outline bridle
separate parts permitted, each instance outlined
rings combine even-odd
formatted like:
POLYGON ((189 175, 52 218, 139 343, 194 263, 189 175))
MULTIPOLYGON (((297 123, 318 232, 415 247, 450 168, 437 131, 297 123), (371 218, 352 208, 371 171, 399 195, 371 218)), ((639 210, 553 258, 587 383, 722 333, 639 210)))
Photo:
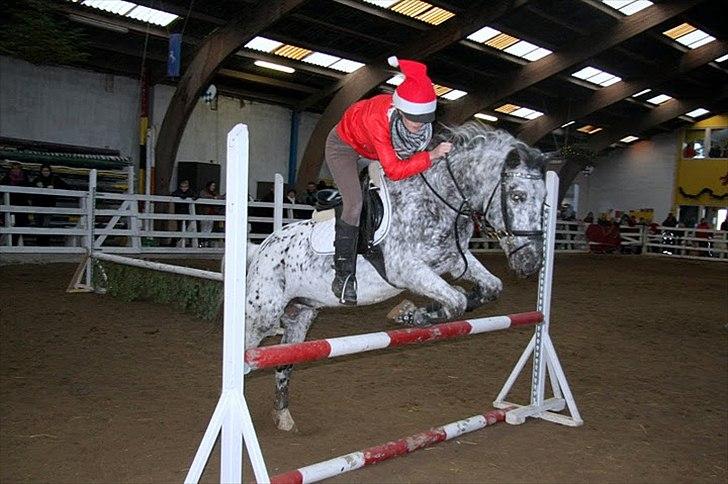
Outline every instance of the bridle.
MULTIPOLYGON (((461 199, 458 207, 450 203, 435 190, 422 172, 420 176, 425 184, 442 203, 455 212, 455 217, 453 227, 457 248, 465 264, 465 269, 456 279, 460 278, 467 272, 468 262, 461 244, 458 228, 459 217, 469 217, 478 227, 480 232, 494 237, 499 240, 505 237, 530 237, 543 236, 543 209, 541 214, 542 219, 539 230, 514 230, 512 222, 507 209, 507 200, 506 183, 509 178, 517 178, 537 180, 543 180, 544 176, 514 171, 507 171, 505 164, 500 175, 499 182, 495 184, 483 213, 473 209, 468 198, 464 193, 453 173, 448 154, 443 158, 449 176, 461 199), (500 186, 501 209, 504 225, 504 229, 497 229, 486 219, 496 193, 500 186)), ((508 259, 515 253, 528 246, 531 242, 527 242, 507 254, 508 259)))

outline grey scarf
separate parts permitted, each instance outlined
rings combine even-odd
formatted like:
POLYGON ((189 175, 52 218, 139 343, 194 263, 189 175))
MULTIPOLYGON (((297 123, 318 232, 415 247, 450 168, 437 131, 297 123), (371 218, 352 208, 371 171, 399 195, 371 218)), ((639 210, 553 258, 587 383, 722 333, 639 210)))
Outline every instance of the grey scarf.
POLYGON ((432 137, 432 123, 427 123, 416 133, 412 133, 406 128, 402 119, 402 114, 396 109, 394 109, 390 119, 390 130, 393 147, 400 159, 407 159, 415 153, 426 149, 432 137))

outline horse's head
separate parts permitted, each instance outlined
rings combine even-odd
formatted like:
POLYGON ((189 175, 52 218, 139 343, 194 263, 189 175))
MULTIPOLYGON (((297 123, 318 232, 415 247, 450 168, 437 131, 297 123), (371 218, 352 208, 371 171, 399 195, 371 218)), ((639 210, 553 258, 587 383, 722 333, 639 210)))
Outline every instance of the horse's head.
POLYGON ((544 234, 543 211, 546 194, 545 179, 545 159, 538 150, 531 148, 520 142, 515 142, 506 153, 499 176, 484 204, 483 213, 486 220, 491 225, 499 239, 500 245, 507 255, 510 268, 520 277, 530 276, 540 269, 543 257, 543 240, 544 234))

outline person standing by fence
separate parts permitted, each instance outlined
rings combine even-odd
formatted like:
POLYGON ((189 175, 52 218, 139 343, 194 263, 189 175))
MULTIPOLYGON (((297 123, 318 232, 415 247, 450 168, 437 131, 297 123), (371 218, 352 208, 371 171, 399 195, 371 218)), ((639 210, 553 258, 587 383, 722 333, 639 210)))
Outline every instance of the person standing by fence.
MULTIPOLYGON (((0 181, 0 185, 6 185, 18 187, 27 187, 31 186, 28 175, 22 168, 20 163, 15 162, 10 164, 10 169, 0 181)), ((12 193, 9 197, 10 204, 18 206, 29 206, 30 199, 28 195, 16 193, 12 193)), ((14 222, 13 226, 18 227, 23 227, 28 226, 28 214, 23 212, 10 213, 14 218, 14 222)), ((22 236, 20 235, 12 235, 12 244, 16 245, 22 236)))
MULTIPOLYGON (((170 194, 173 197, 177 197, 185 200, 188 198, 195 198, 194 194, 190 189, 189 180, 183 179, 178 184, 178 188, 170 194)), ((177 226, 178 230, 183 232, 190 231, 195 231, 195 221, 182 219, 177 221, 177 226)), ((190 203, 175 202, 173 203, 174 213, 178 215, 183 214, 190 215, 190 203)), ((176 242, 177 247, 185 247, 184 237, 180 237, 176 242)))
MULTIPOLYGON (((217 191, 216 182, 212 181, 208 181, 199 195, 199 199, 220 199, 221 197, 217 191)), ((200 215, 208 215, 212 216, 220 214, 220 207, 216 205, 206 204, 202 203, 200 209, 195 212, 200 215)), ((200 223, 200 231, 208 234, 212 232, 216 221, 208 220, 202 220, 200 223)), ((203 246, 209 246, 213 240, 208 239, 204 239, 199 242, 203 246)))
MULTIPOLYGON (((50 165, 42 164, 39 175, 33 180, 32 185, 37 188, 54 189, 67 189, 68 187, 64 180, 54 174, 50 165)), ((32 205, 40 207, 55 207, 57 203, 57 197, 53 195, 35 195, 32 199, 32 205)), ((52 217, 51 214, 44 214, 34 213, 34 221, 36 226, 44 228, 49 228, 52 217)), ((50 245, 51 236, 47 235, 38 235, 36 239, 39 246, 46 246, 50 245)))

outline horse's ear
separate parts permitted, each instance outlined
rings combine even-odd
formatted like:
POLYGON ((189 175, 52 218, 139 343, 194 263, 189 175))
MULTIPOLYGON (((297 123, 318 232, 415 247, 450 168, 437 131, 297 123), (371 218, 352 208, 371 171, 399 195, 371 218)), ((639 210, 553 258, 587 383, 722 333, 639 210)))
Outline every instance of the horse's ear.
POLYGON ((521 159, 519 151, 517 148, 513 148, 513 149, 509 151, 506 157, 505 162, 505 167, 509 169, 514 169, 518 167, 521 162, 521 159))

